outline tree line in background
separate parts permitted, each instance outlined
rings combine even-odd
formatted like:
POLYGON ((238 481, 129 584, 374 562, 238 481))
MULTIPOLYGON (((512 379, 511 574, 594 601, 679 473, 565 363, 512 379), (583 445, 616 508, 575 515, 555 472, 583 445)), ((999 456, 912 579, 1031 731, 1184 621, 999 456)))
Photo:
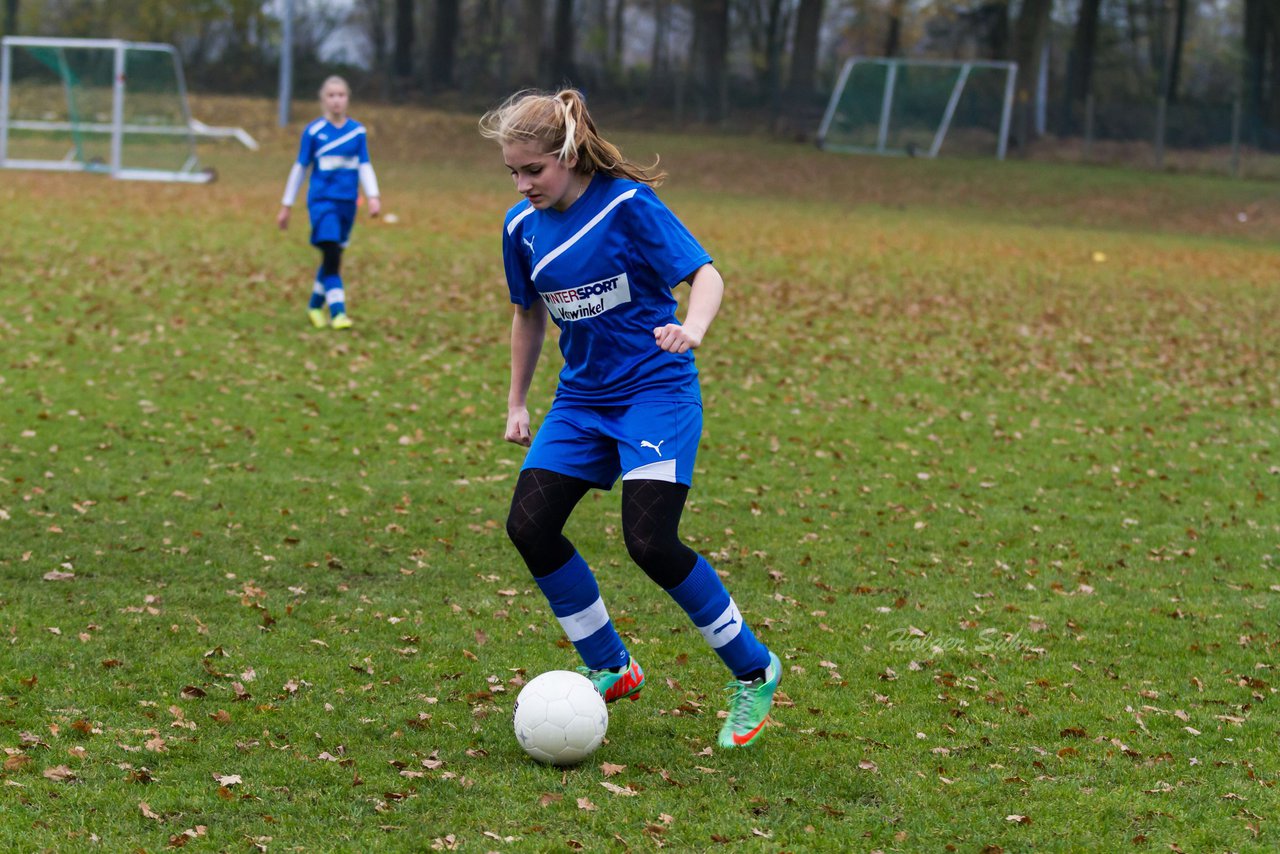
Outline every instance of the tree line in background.
MULTIPOLYGON (((668 113, 677 121, 723 122, 742 117, 796 134, 812 134, 841 62, 851 55, 1015 60, 1019 66, 1014 133, 1020 144, 1046 132, 1067 136, 1080 133, 1087 103, 1109 106, 1121 125, 1135 103, 1162 101, 1175 106, 1242 104, 1249 142, 1280 149, 1280 0, 744 0, 293 0, 297 91, 304 94, 334 70, 350 77, 365 97, 432 102, 460 99, 486 103, 515 88, 578 85, 598 101, 668 113)), ((172 43, 180 49, 192 88, 204 91, 273 93, 279 68, 284 0, 3 0, 4 33, 123 38, 172 43)))

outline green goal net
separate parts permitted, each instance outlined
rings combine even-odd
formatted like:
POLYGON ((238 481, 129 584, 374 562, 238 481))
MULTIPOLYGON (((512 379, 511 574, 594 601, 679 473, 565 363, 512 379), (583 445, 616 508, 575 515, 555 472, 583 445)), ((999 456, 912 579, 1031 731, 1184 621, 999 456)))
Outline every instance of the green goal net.
POLYGON ((852 58, 844 63, 817 134, 820 147, 833 151, 937 157, 945 146, 948 153, 1005 157, 1016 77, 1016 64, 1005 62, 852 58))
POLYGON ((212 179, 212 171, 198 168, 196 137, 223 136, 236 138, 252 149, 258 147, 249 135, 239 128, 211 128, 191 119, 180 60, 173 46, 115 40, 6 37, 0 45, 0 166, 11 168, 101 172, 123 179, 204 182, 212 179))

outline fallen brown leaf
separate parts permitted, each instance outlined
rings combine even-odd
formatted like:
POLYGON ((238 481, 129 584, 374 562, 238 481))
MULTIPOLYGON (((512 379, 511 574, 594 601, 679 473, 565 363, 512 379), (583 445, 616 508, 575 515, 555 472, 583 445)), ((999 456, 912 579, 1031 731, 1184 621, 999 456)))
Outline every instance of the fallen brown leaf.
POLYGON ((68 767, 64 765, 61 765, 46 769, 41 774, 46 778, 54 782, 74 782, 77 778, 74 772, 68 767))

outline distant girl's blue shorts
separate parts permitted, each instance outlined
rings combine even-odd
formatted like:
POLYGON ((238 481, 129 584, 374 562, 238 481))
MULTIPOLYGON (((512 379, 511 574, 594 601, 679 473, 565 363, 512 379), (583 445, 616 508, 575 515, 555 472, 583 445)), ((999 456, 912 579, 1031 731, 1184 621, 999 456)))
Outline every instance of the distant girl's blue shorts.
POLYGON ((342 246, 346 246, 356 217, 357 205, 355 200, 347 201, 319 199, 309 203, 308 210, 311 222, 311 245, 317 245, 327 242, 337 243, 342 246))

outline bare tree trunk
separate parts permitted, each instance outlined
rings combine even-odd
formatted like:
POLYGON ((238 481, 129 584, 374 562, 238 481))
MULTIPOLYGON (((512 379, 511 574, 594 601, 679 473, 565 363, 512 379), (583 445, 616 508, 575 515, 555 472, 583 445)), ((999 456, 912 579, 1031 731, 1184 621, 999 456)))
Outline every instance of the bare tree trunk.
POLYGON ((514 70, 517 86, 521 88, 537 86, 541 83, 541 63, 543 42, 544 0, 522 0, 517 25, 518 30, 515 49, 515 65, 514 70))
POLYGON ((552 73, 557 87, 571 85, 577 76, 577 71, 574 53, 575 49, 573 13, 573 0, 556 0, 554 12, 552 50, 552 73))
POLYGON ((1091 92, 1092 77, 1098 32, 1098 19, 1101 0, 1082 0, 1079 11, 1068 61, 1068 71, 1064 94, 1062 132, 1070 134, 1075 130, 1074 107, 1085 100, 1091 92))
POLYGON ((1269 17, 1269 49, 1271 76, 1269 82, 1269 91, 1267 104, 1268 110, 1263 117, 1269 128, 1274 132, 1280 132, 1280 10, 1273 5, 1267 6, 1269 17))
POLYGON ((1009 47, 1010 34, 1009 29, 1009 0, 988 0, 980 9, 984 23, 982 42, 986 58, 994 60, 1007 60, 1010 54, 1009 47))
POLYGON ((1052 0, 1024 0, 1021 11, 1014 28, 1014 59, 1018 64, 1016 95, 1017 117, 1015 124, 1015 135, 1019 146, 1024 153, 1031 141, 1032 129, 1033 99, 1038 79, 1044 44, 1047 32, 1052 0))
POLYGON ((454 84, 454 69, 460 20, 459 0, 435 0, 435 15, 428 61, 428 82, 433 91, 452 88, 454 84))
POLYGON ((415 0, 395 0, 394 45, 392 63, 392 68, 395 79, 393 94, 398 98, 403 98, 413 73, 413 45, 415 32, 414 23, 414 10, 415 0))
POLYGON ((1252 119, 1250 137, 1254 144, 1264 143, 1268 136, 1261 131, 1280 132, 1280 10, 1276 9, 1272 0, 1246 0, 1244 19, 1244 94, 1247 113, 1252 119))
POLYGON ((813 100, 816 82, 818 46, 825 0, 801 0, 797 13, 789 77, 784 98, 787 110, 786 122, 792 131, 799 132, 808 122, 808 109, 813 100))
POLYGON ((1243 42, 1244 54, 1242 84, 1244 108, 1248 116, 1257 116, 1261 114, 1265 60, 1265 48, 1266 42, 1263 25, 1263 0, 1245 0, 1243 19, 1243 42))
POLYGON ((620 75, 624 65, 623 45, 626 14, 626 0, 616 0, 613 15, 613 19, 610 36, 610 50, 611 64, 617 69, 620 75))
POLYGON ((1174 30, 1163 94, 1169 103, 1173 103, 1177 100, 1177 96, 1187 24, 1189 0, 1177 0, 1176 15, 1174 30))
POLYGON ((782 53, 787 31, 789 27, 789 10, 783 8, 783 0, 770 0, 765 32, 765 65, 762 94, 768 105, 771 115, 776 118, 779 114, 781 107, 782 77, 782 53))
POLYGON ((892 0, 889 10, 889 27, 883 54, 887 57, 895 57, 900 55, 902 51, 901 38, 902 20, 906 10, 906 0, 892 0))
POLYGON ((691 61, 699 110, 699 118, 703 121, 719 122, 727 116, 727 72, 729 5, 728 0, 694 0, 694 12, 695 24, 691 61))
POLYGON ((373 69, 374 77, 381 82, 381 96, 386 99, 389 95, 388 66, 388 54, 386 33, 387 27, 385 0, 362 0, 368 19, 368 34, 373 52, 373 69))
POLYGON ((670 93, 667 84, 669 58, 667 54, 666 41, 669 31, 669 0, 655 0, 653 7, 654 32, 650 60, 650 77, 648 87, 648 100, 651 106, 658 106, 662 100, 664 93, 670 93))

